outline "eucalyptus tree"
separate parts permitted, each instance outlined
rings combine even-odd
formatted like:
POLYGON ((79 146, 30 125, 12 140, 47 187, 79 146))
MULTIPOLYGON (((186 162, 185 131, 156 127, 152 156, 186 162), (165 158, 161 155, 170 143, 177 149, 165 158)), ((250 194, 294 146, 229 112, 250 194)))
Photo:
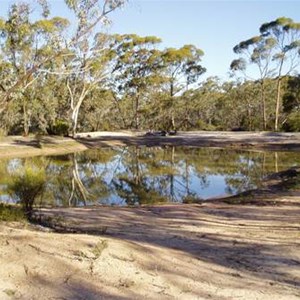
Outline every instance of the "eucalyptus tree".
POLYGON ((271 77, 274 71, 271 65, 272 59, 272 53, 276 44, 273 38, 261 36, 256 36, 241 42, 232 49, 237 54, 241 55, 241 57, 237 59, 233 60, 230 66, 231 70, 236 71, 241 71, 247 79, 251 78, 246 74, 246 69, 248 64, 255 65, 257 66, 259 72, 260 90, 261 107, 263 124, 262 128, 266 131, 267 125, 266 105, 265 88, 265 83, 267 78, 271 77))
POLYGON ((164 74, 166 79, 166 85, 169 95, 170 102, 171 122, 171 126, 176 130, 175 117, 174 100, 176 96, 185 89, 188 91, 189 85, 193 84, 197 82, 199 78, 206 70, 200 63, 204 52, 200 49, 193 45, 185 45, 179 49, 173 48, 168 48, 164 50, 162 54, 162 58, 164 69, 164 74))
POLYGON ((50 19, 47 18, 46 12, 41 20, 32 22, 30 16, 31 11, 29 3, 18 3, 12 5, 9 10, 7 20, 1 20, 0 24, 1 38, 1 69, 5 72, 2 75, 8 76, 2 81, 1 88, 1 107, 0 112, 4 111, 12 100, 20 100, 22 107, 24 130, 24 134, 28 134, 30 122, 28 112, 28 105, 31 101, 32 91, 30 93, 30 89, 39 77, 38 69, 45 60, 56 48, 60 40, 60 35, 69 22, 65 19, 57 17, 50 19))
POLYGON ((162 69, 161 56, 161 52, 155 48, 161 41, 160 39, 154 36, 149 36, 143 37, 133 34, 126 34, 124 35, 116 35, 112 36, 112 42, 110 45, 110 55, 112 59, 111 68, 112 76, 109 85, 114 93, 116 103, 123 121, 123 126, 130 127, 140 128, 141 118, 141 107, 145 102, 149 101, 149 93, 153 87, 161 82, 162 78, 159 71, 162 69), (127 99, 129 99, 133 114, 129 111, 126 112, 122 111, 120 102, 123 102, 127 99), (125 113, 131 115, 131 120, 125 117, 125 113))
POLYGON ((300 77, 299 75, 297 76, 290 76, 285 79, 287 79, 284 86, 285 86, 283 97, 283 111, 285 115, 285 118, 283 122, 283 128, 288 131, 300 131, 300 77))
POLYGON ((119 118, 119 114, 118 110, 115 106, 114 99, 112 91, 105 89, 94 89, 89 95, 89 96, 83 104, 82 107, 78 122, 82 130, 87 132, 94 131, 105 130, 120 129, 119 118))
POLYGON ((285 92, 283 96, 283 107, 284 111, 288 113, 294 111, 300 111, 300 75, 296 76, 290 76, 286 78, 286 83, 285 92))
POLYGON ((208 77, 205 81, 201 83, 197 89, 190 90, 182 95, 182 100, 180 100, 185 102, 184 106, 187 108, 185 113, 186 117, 182 119, 182 122, 188 122, 191 128, 195 128, 204 130, 211 130, 215 128, 215 119, 217 110, 216 105, 219 99, 222 95, 222 91, 220 82, 218 77, 208 77))
POLYGON ((71 125, 71 132, 74 137, 77 130, 79 113, 83 103, 93 91, 103 84, 107 75, 105 68, 107 61, 105 51, 106 36, 102 34, 96 34, 93 43, 90 39, 86 39, 83 43, 77 42, 70 46, 69 49, 70 56, 65 58, 64 63, 63 70, 60 74, 61 77, 66 79, 66 84, 68 92, 68 97, 71 125))
POLYGON ((296 71, 300 64, 300 23, 295 22, 289 18, 282 17, 272 21, 264 24, 260 27, 260 31, 262 36, 265 40, 272 40, 274 51, 272 55, 272 60, 276 65, 277 87, 276 105, 275 114, 275 119, 274 130, 277 131, 279 130, 279 118, 281 107, 281 89, 282 77, 292 74, 293 71, 296 71))
POLYGON ((99 24, 101 29, 102 24, 108 24, 111 22, 108 17, 110 13, 121 7, 125 4, 127 0, 64 0, 67 5, 71 11, 75 14, 77 24, 77 28, 76 33, 71 42, 72 43, 76 43, 80 42, 84 44, 93 31, 99 31, 99 24))
POLYGON ((109 14, 123 5, 127 0, 106 0, 102 1, 88 0, 65 0, 66 4, 75 14, 77 25, 76 31, 72 39, 66 42, 70 55, 65 61, 63 70, 63 74, 67 74, 67 86, 69 93, 69 97, 71 121, 71 129, 73 137, 77 130, 79 112, 83 102, 91 91, 95 89, 106 78, 105 65, 107 61, 106 50, 106 35, 101 33, 102 28, 98 26, 111 22, 107 19, 109 14))
MULTIPOLYGON (((65 72, 65 65, 61 63, 61 68, 52 69, 53 62, 62 59, 69 62, 71 57, 70 50, 74 53, 74 49, 79 48, 89 52, 86 43, 90 41, 91 35, 105 23, 109 22, 107 15, 125 3, 125 0, 105 0, 101 1, 91 0, 64 0, 69 8, 75 15, 75 21, 77 25, 77 29, 73 35, 62 43, 62 36, 64 31, 68 24, 67 20, 57 17, 49 19, 50 12, 47 0, 38 0, 43 9, 43 18, 33 23, 30 17, 31 10, 29 2, 17 3, 11 6, 7 20, 0 19, 1 45, 2 51, 0 67, 11 76, 2 82, 0 89, 1 95, 1 107, 0 112, 4 111, 12 100, 21 99, 25 102, 26 97, 25 92, 35 83, 37 79, 50 74, 60 75, 65 72)), ((70 95, 71 103, 73 129, 74 128, 80 105, 74 103, 73 99, 70 95)), ((25 133, 28 133, 28 114, 24 112, 25 133)), ((73 63, 74 69, 73 75, 78 71, 78 59, 73 63)), ((24 104, 23 111, 28 110, 24 104)))

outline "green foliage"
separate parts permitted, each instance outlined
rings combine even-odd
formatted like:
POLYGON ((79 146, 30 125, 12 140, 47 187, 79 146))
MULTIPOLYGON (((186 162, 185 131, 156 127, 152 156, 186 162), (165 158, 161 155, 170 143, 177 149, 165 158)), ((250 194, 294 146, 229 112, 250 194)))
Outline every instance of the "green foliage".
POLYGON ((177 48, 172 47, 160 49, 161 38, 154 36, 140 36, 136 34, 123 34, 107 35, 98 25, 106 22, 109 13, 124 4, 124 0, 103 1, 85 0, 64 0, 74 16, 76 32, 71 38, 63 38, 71 22, 63 17, 50 17, 49 2, 45 0, 36 0, 43 12, 40 16, 32 16, 33 3, 25 2, 18 2, 10 7, 6 18, 0 18, 0 126, 6 134, 46 133, 60 135, 74 134, 77 130, 88 131, 128 129, 152 129, 205 130, 241 128, 248 130, 273 130, 275 120, 285 123, 284 130, 297 130, 295 112, 299 110, 299 78, 290 76, 299 62, 300 46, 300 24, 289 18, 282 17, 261 26, 259 34, 244 40, 237 44, 233 50, 239 56, 229 65, 233 74, 240 74, 242 78, 220 84, 216 78, 200 82, 201 75, 206 71, 202 64, 203 51, 190 43, 177 48), (257 81, 248 81, 247 70, 250 65, 257 67, 260 75, 257 81), (289 76, 284 76, 284 70, 290 70, 289 76))
POLYGON ((285 78, 286 84, 284 85, 283 102, 283 110, 285 113, 289 113, 296 109, 296 110, 300 110, 300 78, 299 76, 293 77, 294 76, 290 76, 285 78))
POLYGON ((294 23, 292 19, 291 18, 281 17, 273 21, 266 23, 265 23, 260 27, 260 31, 262 34, 267 33, 273 30, 278 32, 279 28, 281 28, 285 30, 289 30, 289 29, 294 27, 293 24, 294 23))
POLYGON ((8 185, 8 190, 10 194, 16 197, 20 202, 23 209, 26 214, 30 215, 33 208, 34 202, 38 196, 42 194, 46 182, 46 178, 45 171, 42 169, 35 168, 26 166, 26 167, 18 169, 11 177, 11 181, 8 185))
POLYGON ((68 20, 60 17, 55 17, 51 19, 43 19, 39 20, 33 24, 33 28, 40 34, 50 34, 59 33, 61 32, 69 26, 70 24, 68 20))
MULTIPOLYGON (((202 50, 193 45, 185 45, 179 49, 171 48, 167 48, 162 54, 162 59, 166 73, 167 77, 169 77, 170 84, 174 90, 174 84, 178 79, 179 77, 184 76, 187 84, 188 85, 196 82, 201 75, 206 72, 206 68, 202 67, 200 63, 204 53, 202 50)), ((179 91, 173 90, 174 94, 179 91)))
POLYGON ((0 203, 0 221, 6 221, 10 222, 19 221, 25 221, 26 219, 24 212, 20 207, 12 205, 8 205, 3 203, 0 203))
POLYGON ((101 255, 104 250, 108 247, 108 243, 107 240, 103 240, 101 241, 100 241, 95 245, 91 251, 93 254, 96 260, 97 259, 101 256, 101 255))
POLYGON ((6 289, 2 291, 6 294, 6 295, 10 297, 14 297, 16 293, 16 290, 10 289, 6 289))
POLYGON ((286 122, 283 127, 285 131, 294 132, 300 132, 300 111, 295 111, 288 115, 286 122))
POLYGON ((245 60, 246 59, 241 58, 233 60, 230 66, 230 69, 234 71, 241 70, 243 71, 246 70, 246 66, 247 64, 245 60))
POLYGON ((208 131, 212 131, 216 130, 216 126, 215 126, 211 124, 209 124, 204 121, 200 119, 196 122, 195 129, 200 130, 208 131))
POLYGON ((65 0, 65 2, 71 11, 75 14, 76 18, 77 26, 76 41, 82 41, 86 40, 87 36, 99 25, 104 24, 108 22, 107 15, 120 7, 125 4, 126 0, 107 0, 103 1, 87 0, 65 0))
POLYGON ((64 136, 68 136, 69 129, 69 125, 66 121, 62 120, 56 120, 56 121, 53 126, 52 125, 49 131, 50 134, 64 136))
POLYGON ((295 23, 291 18, 282 17, 272 21, 261 25, 260 30, 260 36, 256 36, 241 42, 233 48, 234 52, 247 58, 246 59, 242 58, 235 60, 231 63, 231 70, 236 71, 241 71, 245 74, 247 63, 256 65, 260 74, 261 86, 261 95, 262 117, 263 129, 267 130, 267 122, 266 99, 265 95, 264 82, 271 77, 276 77, 276 84, 277 92, 275 96, 276 101, 274 107, 274 118, 273 116, 274 125, 273 129, 277 132, 280 128, 279 120, 282 107, 282 97, 281 99, 282 88, 281 84, 283 77, 289 75, 296 70, 299 64, 300 50, 300 23, 295 23))
MULTIPOLYGON (((159 86, 163 80, 161 72, 162 67, 161 62, 161 51, 154 48, 161 41, 159 38, 151 36, 141 37, 134 34, 128 34, 126 35, 116 35, 112 36, 112 41, 110 45, 110 54, 112 58, 113 71, 111 80, 109 81, 109 85, 114 93, 114 99, 118 110, 122 113, 122 106, 117 96, 122 96, 130 101, 133 109, 130 113, 133 114, 130 121, 130 127, 140 128, 142 107, 150 91, 150 87, 154 89, 159 86)), ((122 116, 124 125, 127 125, 126 117, 122 116)))
POLYGON ((182 202, 185 204, 191 204, 200 203, 204 200, 198 197, 199 196, 192 194, 188 194, 190 195, 185 196, 182 198, 182 202))
POLYGON ((233 48, 233 51, 238 54, 242 53, 243 51, 248 49, 251 46, 255 45, 260 42, 262 41, 263 37, 261 36, 256 36, 244 41, 241 42, 233 48))

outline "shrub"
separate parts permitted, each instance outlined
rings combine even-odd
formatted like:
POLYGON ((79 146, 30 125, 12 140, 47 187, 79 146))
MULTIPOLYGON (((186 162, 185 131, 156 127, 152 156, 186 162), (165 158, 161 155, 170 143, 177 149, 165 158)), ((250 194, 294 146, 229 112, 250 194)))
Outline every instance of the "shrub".
POLYGON ((10 194, 15 196, 20 202, 25 213, 30 217, 33 207, 35 199, 43 192, 46 180, 46 178, 44 170, 30 167, 25 167, 20 169, 11 177, 11 181, 8 186, 8 190, 10 194))
POLYGON ((300 112, 298 111, 296 111, 292 113, 288 116, 286 123, 285 123, 283 128, 285 131, 296 132, 300 132, 300 112))
POLYGON ((199 203, 203 201, 204 200, 195 195, 193 195, 189 194, 191 195, 187 195, 182 198, 182 202, 185 204, 188 204, 199 203))
POLYGON ((69 129, 69 125, 66 121, 62 120, 56 120, 55 124, 50 128, 49 133, 51 134, 63 136, 68 136, 69 129))
POLYGON ((9 222, 18 221, 23 221, 26 219, 25 216, 24 212, 20 207, 6 204, 2 203, 0 203, 0 221, 11 221, 9 222))
POLYGON ((196 122, 196 124, 195 129, 200 130, 208 131, 212 131, 216 130, 216 127, 214 125, 210 124, 207 123, 200 119, 196 122))

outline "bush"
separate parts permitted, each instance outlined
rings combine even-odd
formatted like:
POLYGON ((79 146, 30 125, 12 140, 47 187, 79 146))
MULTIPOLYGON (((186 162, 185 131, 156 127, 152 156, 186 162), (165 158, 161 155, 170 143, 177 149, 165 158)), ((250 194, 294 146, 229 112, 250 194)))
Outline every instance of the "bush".
POLYGON ((69 125, 66 121, 62 120, 56 120, 55 124, 52 126, 51 127, 49 131, 48 129, 48 133, 50 134, 64 136, 68 136, 69 129, 69 125))
POLYGON ((196 126, 195 126, 197 130, 212 131, 216 130, 216 127, 214 125, 210 124, 207 123, 200 119, 196 122, 196 126))
POLYGON ((183 203, 186 204, 200 203, 204 200, 195 195, 187 195, 183 197, 182 200, 183 203))
POLYGON ((284 131, 295 132, 300 132, 300 112, 296 111, 292 113, 288 116, 288 117, 286 122, 283 127, 284 131))
POLYGON ((8 186, 8 190, 10 194, 16 196, 20 202, 25 213, 30 217, 33 208, 34 202, 37 197, 42 194, 46 182, 46 178, 44 170, 30 167, 26 167, 23 169, 19 169, 11 178, 11 182, 8 186))
POLYGON ((25 221, 25 216, 24 212, 20 207, 6 204, 2 203, 0 203, 0 221, 8 221, 12 222, 17 221, 25 221))

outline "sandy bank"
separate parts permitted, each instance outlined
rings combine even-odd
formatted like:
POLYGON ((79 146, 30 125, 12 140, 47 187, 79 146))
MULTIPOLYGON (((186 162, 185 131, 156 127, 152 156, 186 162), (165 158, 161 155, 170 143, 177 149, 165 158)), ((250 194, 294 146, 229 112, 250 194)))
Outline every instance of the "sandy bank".
POLYGON ((0 139, 0 157, 19 157, 41 155, 54 155, 86 150, 85 149, 112 146, 121 146, 128 145, 139 146, 143 145, 150 146, 184 146, 207 147, 221 147, 237 149, 266 150, 291 151, 300 151, 300 133, 281 133, 259 132, 211 132, 201 131, 179 132, 174 136, 146 136, 144 131, 137 132, 127 131, 119 131, 117 132, 104 132, 82 133, 77 135, 76 139, 53 136, 35 137, 29 137, 15 136, 5 137, 0 139))
POLYGON ((300 133, 283 133, 261 132, 237 132, 201 131, 179 132, 173 136, 145 136, 146 131, 135 132, 123 131, 121 132, 99 132, 78 134, 76 140, 89 148, 111 145, 136 145, 159 146, 185 146, 208 147, 242 148, 247 149, 258 149, 281 150, 289 150, 300 151, 300 133))
POLYGON ((15 299, 139 299, 220 299, 284 299, 291 300, 300 298, 300 206, 291 206, 286 203, 296 200, 294 196, 284 196, 284 204, 276 207, 268 205, 262 207, 245 205, 241 206, 208 203, 201 206, 194 205, 133 208, 84 208, 44 211, 45 214, 86 231, 91 234, 62 234, 40 231, 30 226, 26 228, 15 225, 0 225, 0 299, 13 299, 7 294, 13 294, 15 299))

